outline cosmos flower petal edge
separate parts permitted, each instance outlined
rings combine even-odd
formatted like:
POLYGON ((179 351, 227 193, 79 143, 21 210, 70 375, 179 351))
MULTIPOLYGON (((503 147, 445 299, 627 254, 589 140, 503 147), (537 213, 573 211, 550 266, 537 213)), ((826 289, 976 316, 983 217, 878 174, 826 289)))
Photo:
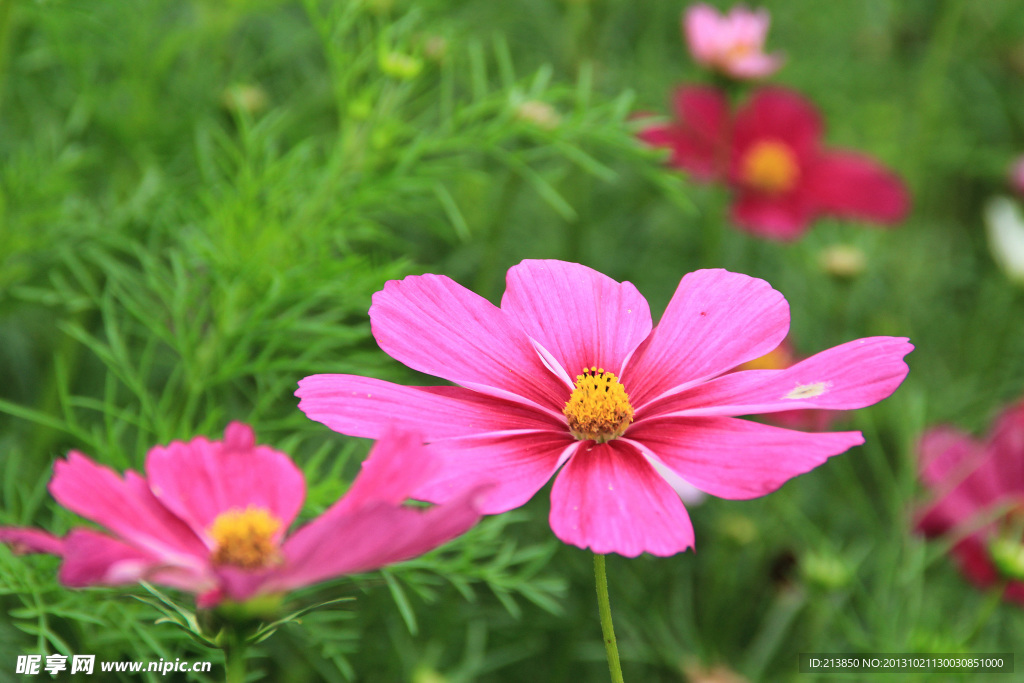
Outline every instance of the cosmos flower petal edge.
POLYGON ((444 378, 456 384, 473 387, 482 391, 493 389, 503 396, 511 398, 519 397, 534 404, 545 405, 561 392, 561 384, 546 369, 523 331, 496 306, 445 276, 426 274, 388 282, 383 289, 373 295, 369 313, 373 335, 382 349, 395 359, 418 371, 444 378))
POLYGON ((678 495, 633 445, 622 440, 592 446, 569 461, 556 477, 552 490, 550 524, 555 535, 564 542, 602 554, 613 552, 628 557, 634 557, 646 552, 661 556, 673 555, 694 546, 694 534, 686 509, 678 495))
POLYGON ((509 314, 525 332, 555 358, 573 379, 580 369, 602 363, 615 373, 620 373, 624 362, 650 333, 652 328, 651 314, 647 301, 631 283, 617 281, 583 265, 553 260, 526 260, 508 270, 506 290, 502 298, 501 310, 509 314))
POLYGON ((747 499, 762 496, 774 491, 787 481, 820 465, 828 459, 864 442, 861 432, 834 432, 806 433, 730 417, 707 417, 703 418, 656 418, 638 423, 628 436, 629 440, 641 443, 670 468, 701 491, 725 499, 747 499))
POLYGON ((674 393, 761 356, 778 346, 789 331, 789 304, 782 295, 763 280, 720 269, 708 269, 689 273, 683 277, 656 328, 634 354, 623 373, 634 386, 629 395, 638 410, 649 401, 674 393))
POLYGON ((886 398, 896 390, 907 376, 909 369, 903 358, 915 348, 906 338, 886 337, 872 337, 852 341, 821 352, 782 370, 742 370, 719 377, 664 400, 649 408, 648 414, 659 416, 693 417, 700 416, 733 416, 770 413, 805 408, 844 410, 863 408, 886 398))

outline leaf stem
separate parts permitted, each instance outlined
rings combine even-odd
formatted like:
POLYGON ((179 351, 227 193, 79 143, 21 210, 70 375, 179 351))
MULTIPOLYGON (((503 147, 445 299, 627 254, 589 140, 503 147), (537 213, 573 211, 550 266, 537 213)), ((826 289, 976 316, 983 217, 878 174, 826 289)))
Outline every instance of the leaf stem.
POLYGON ((605 558, 603 554, 594 553, 595 577, 599 611, 603 637, 612 683, 623 683, 623 678, 613 625, 608 591, 605 558))

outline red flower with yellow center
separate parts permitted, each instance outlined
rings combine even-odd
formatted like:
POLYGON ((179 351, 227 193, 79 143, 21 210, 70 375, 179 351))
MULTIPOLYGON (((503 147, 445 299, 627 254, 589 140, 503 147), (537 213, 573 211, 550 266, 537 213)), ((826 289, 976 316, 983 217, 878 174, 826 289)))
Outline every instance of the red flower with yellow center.
POLYGON ((909 211, 909 196, 900 178, 874 160, 860 153, 826 148, 821 145, 822 127, 819 115, 811 103, 794 91, 775 87, 759 89, 733 116, 724 93, 709 87, 688 87, 677 90, 674 100, 676 121, 646 128, 639 135, 646 143, 671 150, 670 164, 691 174, 698 180, 725 182, 736 191, 730 218, 743 229, 765 237, 788 240, 797 238, 820 216, 831 216, 888 225, 901 222, 909 211))

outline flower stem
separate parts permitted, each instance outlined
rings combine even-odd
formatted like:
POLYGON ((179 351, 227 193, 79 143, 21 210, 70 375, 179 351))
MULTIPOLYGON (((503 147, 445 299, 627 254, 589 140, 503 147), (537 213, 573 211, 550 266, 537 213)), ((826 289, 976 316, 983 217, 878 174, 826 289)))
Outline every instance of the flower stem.
POLYGON ((225 679, 226 683, 244 683, 246 675, 245 656, 245 644, 240 639, 232 638, 232 642, 224 647, 225 665, 225 679))
POLYGON ((606 650, 610 673, 613 683, 623 683, 623 678, 613 625, 608 591, 605 558, 603 554, 594 553, 595 576, 599 610, 604 642, 606 650))

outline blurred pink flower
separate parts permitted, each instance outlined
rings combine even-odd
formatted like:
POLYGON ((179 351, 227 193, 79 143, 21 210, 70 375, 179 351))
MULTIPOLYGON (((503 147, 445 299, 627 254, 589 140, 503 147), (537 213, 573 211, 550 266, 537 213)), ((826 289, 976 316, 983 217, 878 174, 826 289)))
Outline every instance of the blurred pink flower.
MULTIPOLYGON (((809 409, 783 411, 772 413, 765 417, 765 421, 779 426, 806 431, 820 432, 828 430, 841 415, 841 411, 809 409)), ((760 357, 739 366, 737 370, 781 370, 791 367, 799 360, 788 340, 783 340, 775 349, 760 357)))
POLYGON ((675 121, 641 130, 640 138, 651 145, 671 149, 670 164, 692 174, 696 179, 726 182, 737 192, 731 210, 732 221, 749 232, 768 238, 787 240, 798 238, 818 216, 826 215, 889 224, 901 222, 909 211, 909 197, 903 182, 893 173, 868 157, 852 151, 826 149, 821 146, 822 128, 819 115, 811 103, 794 91, 780 88, 761 88, 732 118, 725 95, 712 87, 683 87, 675 93, 675 121))
POLYGON ((1019 196, 1024 197, 1024 156, 1018 156, 1012 163, 1009 170, 1008 177, 1011 189, 1019 196))
POLYGON ((410 368, 449 380, 461 386, 409 387, 353 375, 315 375, 299 381, 300 408, 310 417, 343 434, 374 438, 395 418, 443 448, 440 475, 413 495, 439 503, 478 483, 495 482, 481 503, 485 514, 499 513, 523 505, 554 476, 549 524, 560 540, 599 553, 672 555, 693 545, 693 530, 680 496, 697 489, 722 498, 745 499, 763 495, 864 440, 859 432, 805 434, 734 417, 802 408, 858 408, 875 403, 893 392, 908 372, 902 357, 913 348, 904 338, 874 337, 845 343, 785 369, 724 373, 777 347, 790 326, 788 303, 763 280, 721 270, 700 270, 684 276, 656 329, 647 302, 630 282, 621 283, 577 263, 528 260, 510 269, 500 308, 442 275, 423 275, 390 282, 374 295, 370 313, 373 334, 384 351, 410 368))
POLYGON ((953 546, 952 553, 962 571, 970 581, 983 588, 993 586, 1002 579, 1011 578, 1006 587, 1005 598, 1024 605, 1024 465, 1024 400, 1006 410, 999 418, 987 439, 977 440, 951 427, 937 427, 927 431, 919 445, 921 478, 934 496, 934 501, 924 508, 918 519, 917 528, 928 536, 969 533, 953 546), (1001 510, 1006 512, 997 520, 978 526, 985 516, 1001 510), (1000 566, 1002 558, 1009 559, 1011 566, 1000 566))
POLYGON ((200 606, 211 607, 226 599, 240 602, 259 595, 276 594, 344 574, 365 571, 419 555, 466 531, 480 516, 471 501, 472 491, 448 505, 426 510, 401 507, 410 492, 431 476, 437 464, 418 439, 405 435, 390 435, 378 442, 346 495, 315 520, 287 535, 305 499, 305 485, 302 473, 285 454, 255 443, 252 428, 237 422, 228 425, 223 442, 199 438, 149 450, 146 462, 146 479, 129 470, 124 478, 75 451, 56 465, 49 491, 62 506, 104 527, 109 533, 75 527, 64 539, 31 529, 0 527, 0 540, 21 551, 53 553, 63 557, 59 578, 66 586, 114 585, 148 581, 197 594, 200 606))
POLYGON ((767 55, 763 50, 771 18, 766 10, 751 11, 742 6, 735 7, 726 15, 722 15, 715 9, 705 4, 698 4, 690 7, 685 11, 683 19, 683 31, 692 56, 701 65, 736 79, 754 79, 769 76, 781 67, 783 59, 780 54, 767 55))

